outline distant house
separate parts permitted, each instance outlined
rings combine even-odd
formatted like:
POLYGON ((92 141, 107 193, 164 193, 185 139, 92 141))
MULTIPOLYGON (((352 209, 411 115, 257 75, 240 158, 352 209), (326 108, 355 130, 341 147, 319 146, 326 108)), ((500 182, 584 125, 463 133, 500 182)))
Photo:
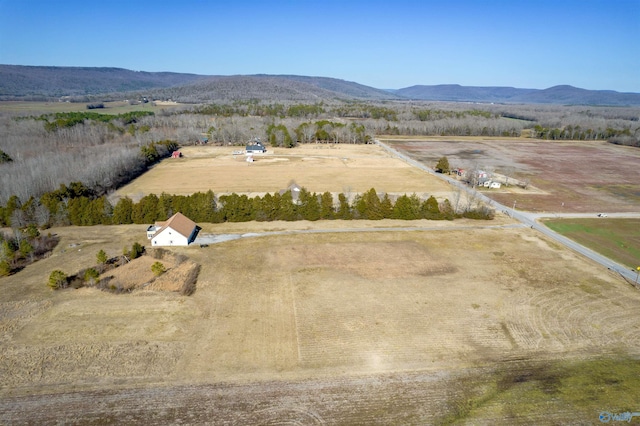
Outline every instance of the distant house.
POLYGON ((260 153, 265 153, 267 150, 265 146, 258 140, 257 140, 252 144, 247 144, 246 147, 246 152, 247 154, 260 153))
POLYGON ((153 225, 147 228, 147 238, 151 240, 153 246, 187 246, 194 241, 200 229, 195 222, 178 212, 172 216, 165 222, 157 222, 153 225))
POLYGON ((292 198, 292 202, 296 205, 300 203, 299 196, 302 189, 299 185, 294 182, 290 184, 288 188, 284 189, 281 189, 279 192, 280 195, 283 195, 290 190, 292 198))

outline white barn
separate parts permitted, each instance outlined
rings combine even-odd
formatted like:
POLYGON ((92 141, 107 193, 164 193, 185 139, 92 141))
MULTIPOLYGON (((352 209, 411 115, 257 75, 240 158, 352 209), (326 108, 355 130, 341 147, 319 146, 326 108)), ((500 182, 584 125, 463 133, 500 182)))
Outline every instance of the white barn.
POLYGON ((180 213, 176 213, 165 222, 156 222, 155 225, 149 226, 147 230, 147 236, 151 241, 153 246, 187 246, 194 241, 200 229, 193 221, 180 213))

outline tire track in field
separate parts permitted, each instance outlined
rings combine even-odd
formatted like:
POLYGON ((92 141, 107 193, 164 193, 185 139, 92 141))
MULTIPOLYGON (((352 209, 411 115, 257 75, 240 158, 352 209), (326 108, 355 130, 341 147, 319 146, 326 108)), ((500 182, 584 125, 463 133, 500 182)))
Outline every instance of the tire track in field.
POLYGON ((511 310, 508 314, 507 328, 520 348, 528 350, 563 350, 579 347, 606 347, 619 345, 636 347, 640 346, 640 303, 621 296, 611 297, 586 293, 576 287, 572 286, 567 288, 556 288, 535 292, 531 289, 520 290, 510 301, 511 310))

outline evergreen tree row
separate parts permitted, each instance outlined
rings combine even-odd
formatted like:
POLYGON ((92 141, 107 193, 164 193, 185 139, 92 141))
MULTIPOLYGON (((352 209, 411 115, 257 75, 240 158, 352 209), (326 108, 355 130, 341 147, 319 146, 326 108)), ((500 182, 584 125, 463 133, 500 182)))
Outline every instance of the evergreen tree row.
POLYGON ((163 193, 159 196, 152 194, 146 196, 136 203, 127 197, 120 199, 114 207, 105 196, 98 196, 80 183, 74 183, 67 187, 63 185, 59 190, 46 194, 38 200, 31 199, 22 205, 17 197, 12 197, 5 207, 0 207, 0 218, 5 226, 21 229, 31 225, 42 227, 72 225, 81 226, 119 224, 148 224, 165 220, 178 211, 197 222, 211 223, 252 221, 299 220, 363 219, 378 220, 386 218, 408 220, 424 219, 439 220, 451 220, 457 217, 465 217, 477 219, 493 219, 493 211, 482 207, 460 213, 456 213, 447 199, 440 203, 432 196, 425 201, 416 195, 401 195, 392 201, 386 193, 381 196, 373 189, 356 196, 351 203, 345 194, 338 194, 337 201, 329 191, 322 194, 312 193, 303 188, 296 192, 296 198, 291 192, 268 194, 251 198, 245 195, 232 194, 217 196, 211 191, 204 193, 199 192, 188 196, 163 193))

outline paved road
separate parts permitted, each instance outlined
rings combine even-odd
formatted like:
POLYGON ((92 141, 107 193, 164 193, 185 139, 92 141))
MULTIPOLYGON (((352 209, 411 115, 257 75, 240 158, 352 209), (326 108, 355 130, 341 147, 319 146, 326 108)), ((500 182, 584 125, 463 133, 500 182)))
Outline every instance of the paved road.
MULTIPOLYGON (((599 263, 603 266, 619 274, 631 282, 635 282, 638 276, 637 271, 617 263, 587 248, 582 245, 559 234, 538 222, 538 219, 545 217, 574 217, 578 218, 589 217, 593 218, 597 217, 598 212, 590 213, 570 214, 564 213, 531 213, 517 210, 499 203, 491 199, 485 195, 462 183, 445 175, 440 174, 402 153, 381 142, 376 140, 376 143, 392 154, 408 163, 437 177, 466 192, 470 195, 486 203, 496 210, 509 215, 523 224, 544 234, 571 249, 599 263)), ((608 217, 613 218, 640 218, 640 213, 607 213, 608 217)))

